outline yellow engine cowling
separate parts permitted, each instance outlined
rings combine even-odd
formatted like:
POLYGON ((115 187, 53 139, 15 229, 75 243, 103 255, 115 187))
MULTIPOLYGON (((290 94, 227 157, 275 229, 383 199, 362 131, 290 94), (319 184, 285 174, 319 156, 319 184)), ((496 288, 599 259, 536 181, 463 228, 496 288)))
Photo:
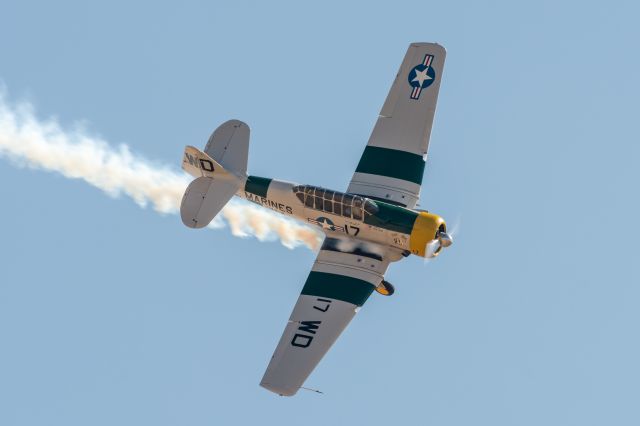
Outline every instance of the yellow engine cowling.
POLYGON ((438 238, 438 232, 446 232, 446 224, 443 218, 434 214, 426 212, 420 212, 414 223, 412 231, 410 235, 410 247, 411 253, 425 258, 427 254, 427 245, 438 238))

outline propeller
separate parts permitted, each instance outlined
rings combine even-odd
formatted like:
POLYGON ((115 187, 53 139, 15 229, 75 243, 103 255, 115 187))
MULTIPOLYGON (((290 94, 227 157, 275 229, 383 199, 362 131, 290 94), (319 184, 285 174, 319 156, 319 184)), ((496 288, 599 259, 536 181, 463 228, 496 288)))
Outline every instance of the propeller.
POLYGON ((455 238, 458 233, 460 232, 461 222, 461 218, 462 217, 458 216, 454 225, 449 231, 448 234, 452 237, 450 238, 455 238))
POLYGON ((453 236, 459 231, 460 225, 460 220, 459 217, 450 233, 443 231, 438 231, 434 240, 428 243, 426 253, 426 258, 433 258, 438 256, 443 248, 447 248, 453 244, 453 236))

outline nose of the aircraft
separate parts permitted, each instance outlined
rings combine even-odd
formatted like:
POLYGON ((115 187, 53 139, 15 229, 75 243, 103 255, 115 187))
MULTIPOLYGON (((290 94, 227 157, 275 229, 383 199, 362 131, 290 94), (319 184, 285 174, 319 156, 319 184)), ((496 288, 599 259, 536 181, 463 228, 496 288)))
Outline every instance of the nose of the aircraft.
POLYGON ((438 236, 441 243, 443 247, 448 247, 452 245, 453 241, 452 237, 448 234, 445 232, 440 232, 438 236))

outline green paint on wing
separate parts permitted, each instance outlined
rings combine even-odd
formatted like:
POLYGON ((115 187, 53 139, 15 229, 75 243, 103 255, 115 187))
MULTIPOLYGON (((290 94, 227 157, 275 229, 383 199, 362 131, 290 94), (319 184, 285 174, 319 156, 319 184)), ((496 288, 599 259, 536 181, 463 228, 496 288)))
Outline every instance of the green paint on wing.
POLYGON ((267 196, 268 189, 272 179, 254 176, 249 176, 247 179, 244 190, 258 196, 263 197, 267 196))
POLYGON ((356 169, 356 172, 384 176, 403 180, 415 183, 421 186, 425 165, 425 161, 421 155, 399 150, 372 146, 367 146, 356 169))
POLYGON ((321 272, 311 271, 303 288, 301 294, 315 296, 344 301, 358 306, 362 306, 374 290, 374 285, 366 281, 348 276, 321 272))

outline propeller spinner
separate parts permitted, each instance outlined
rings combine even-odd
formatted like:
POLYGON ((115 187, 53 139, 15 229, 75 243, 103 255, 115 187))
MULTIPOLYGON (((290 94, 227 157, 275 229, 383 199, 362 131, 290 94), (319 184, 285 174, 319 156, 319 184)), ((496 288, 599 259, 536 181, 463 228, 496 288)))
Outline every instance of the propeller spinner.
POLYGON ((443 231, 439 231, 436 235, 436 239, 431 243, 428 251, 432 254, 427 257, 434 257, 438 256, 443 248, 447 248, 453 244, 453 239, 450 235, 443 231))

